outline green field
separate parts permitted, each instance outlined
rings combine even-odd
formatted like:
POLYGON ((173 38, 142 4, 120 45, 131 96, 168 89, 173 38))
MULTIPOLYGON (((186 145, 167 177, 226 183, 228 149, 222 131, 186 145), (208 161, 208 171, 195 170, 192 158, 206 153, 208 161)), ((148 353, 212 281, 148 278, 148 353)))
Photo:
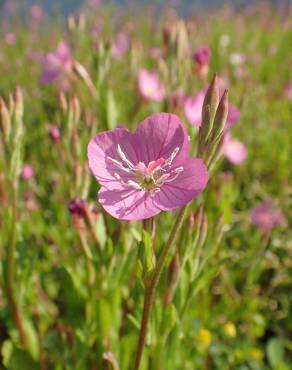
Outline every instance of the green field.
POLYGON ((127 8, 93 5, 68 18, 66 24, 60 19, 51 19, 35 6, 23 23, 18 11, 1 20, 0 49, 0 369, 19 370, 201 370, 292 370, 292 250, 292 7, 273 8, 264 3, 238 8, 225 6, 221 9, 190 11, 185 19, 180 19, 174 9, 165 6, 158 16, 154 6, 127 8), (181 122, 173 135, 168 129, 169 142, 177 143, 185 132, 184 141, 161 154, 168 141, 163 142, 159 156, 151 155, 157 148, 164 126, 153 117, 153 133, 145 132, 134 145, 136 153, 148 149, 149 161, 132 161, 127 141, 136 136, 119 127, 125 126, 133 133, 143 119, 158 112, 174 113, 181 122), (200 158, 201 165, 209 174, 209 180, 194 194, 194 182, 203 183, 202 169, 188 174, 194 181, 184 182, 188 161, 179 161, 183 145, 190 145, 189 156, 200 158), (120 199, 125 188, 148 199, 141 211, 136 201, 120 199), (228 89, 230 115, 234 108, 237 113, 231 128, 226 127, 227 97, 222 96, 224 89, 228 89), (103 149, 112 134, 110 130, 130 138, 103 149), (94 154, 87 155, 88 144, 99 132, 104 132, 94 154), (203 107, 198 102, 198 96, 204 96, 211 83, 203 107), (180 192, 163 193, 175 183, 180 192), (193 124, 189 115, 200 117, 193 124), (112 183, 103 179, 110 175, 112 183))

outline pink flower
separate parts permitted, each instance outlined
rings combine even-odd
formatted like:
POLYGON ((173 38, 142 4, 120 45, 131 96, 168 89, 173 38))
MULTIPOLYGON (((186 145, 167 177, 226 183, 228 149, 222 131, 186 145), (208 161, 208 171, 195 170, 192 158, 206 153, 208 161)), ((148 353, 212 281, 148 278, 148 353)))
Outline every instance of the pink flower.
POLYGON ((180 120, 176 115, 165 113, 156 113, 144 119, 133 134, 125 128, 117 128, 113 130, 97 134, 95 138, 91 140, 88 146, 88 154, 89 166, 92 172, 101 185, 99 192, 99 201, 105 210, 116 218, 126 220, 139 220, 151 217, 161 212, 176 209, 185 205, 201 193, 206 186, 208 179, 208 171, 201 159, 189 157, 189 140, 180 120))
POLYGON ((201 126, 202 113, 202 109, 205 95, 206 91, 202 90, 195 96, 189 96, 185 97, 184 102, 184 112, 187 119, 190 124, 199 127, 201 126))
POLYGON ((8 45, 14 45, 16 43, 17 39, 15 34, 11 32, 9 32, 5 34, 4 37, 5 43, 8 45))
POLYGON ((259 205, 251 210, 250 215, 250 219, 251 223, 259 228, 263 233, 267 233, 278 225, 283 224, 284 220, 283 214, 278 210, 274 208, 273 207, 272 202, 268 200, 263 202, 259 205))
POLYGON ((43 17, 43 8, 39 5, 36 4, 32 6, 30 10, 30 14, 33 19, 33 20, 38 21, 40 21, 43 17))
POLYGON ((157 73, 156 72, 152 72, 145 69, 143 69, 139 71, 138 78, 138 88, 141 95, 144 99, 152 101, 161 102, 164 100, 165 96, 165 88, 163 84, 159 79, 159 77, 157 73))
POLYGON ((32 166, 28 164, 24 164, 21 171, 21 174, 20 174, 23 180, 28 182, 34 178, 35 176, 35 172, 33 167, 32 166))
POLYGON ((223 145, 223 153, 226 158, 232 163, 236 165, 239 165, 244 163, 246 159, 247 156, 247 152, 246 148, 244 144, 238 140, 233 138, 227 133, 224 144, 223 145))
POLYGON ((200 66, 204 66, 209 64, 211 55, 211 51, 210 48, 206 47, 203 47, 199 49, 194 53, 193 58, 197 63, 200 66))
POLYGON ((61 41, 59 44, 57 49, 53 52, 49 53, 43 58, 42 65, 43 69, 41 79, 41 83, 46 84, 50 84, 64 76, 65 73, 71 70, 72 66, 72 59, 71 52, 69 46, 65 41, 61 41))
POLYGON ((118 33, 112 44, 111 49, 111 53, 114 59, 121 59, 127 52, 130 46, 130 36, 123 32, 119 32, 121 33, 118 33))
POLYGON ((284 89, 284 93, 285 97, 289 100, 292 100, 292 81, 291 81, 287 83, 284 89))
MULTIPOLYGON (((190 124, 199 127, 201 126, 202 110, 204 99, 206 93, 206 89, 202 89, 196 96, 186 96, 184 100, 184 112, 187 119, 190 124)), ((231 104, 229 104, 229 110, 225 127, 225 131, 229 130, 239 118, 240 114, 238 108, 231 104)))
POLYGON ((94 7, 92 8, 97 7, 101 5, 101 0, 89 0, 89 6, 94 7))
POLYGON ((50 136, 53 141, 57 143, 58 142, 60 141, 60 132, 58 127, 54 125, 49 125, 48 127, 48 131, 50 136))

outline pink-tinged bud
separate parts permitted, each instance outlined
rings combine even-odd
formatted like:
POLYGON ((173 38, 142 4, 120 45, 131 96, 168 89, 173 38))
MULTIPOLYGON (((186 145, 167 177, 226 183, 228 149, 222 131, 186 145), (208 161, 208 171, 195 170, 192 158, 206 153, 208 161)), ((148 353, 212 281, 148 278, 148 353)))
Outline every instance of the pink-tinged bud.
POLYGON ((71 101, 73 114, 74 116, 74 123, 77 125, 79 123, 81 115, 81 109, 79 100, 77 96, 74 96, 71 101))
POLYGON ((21 174, 20 174, 23 180, 28 182, 32 180, 35 176, 35 172, 33 167, 32 166, 28 164, 24 164, 21 170, 21 174))
POLYGON ((8 142, 9 134, 10 136, 11 125, 11 121, 9 112, 5 103, 3 99, 0 96, 0 130, 3 134, 3 135, 5 142, 8 142))
POLYGON ((210 48, 206 47, 203 47, 199 49, 193 54, 193 58, 196 63, 200 66, 208 65, 210 62, 211 52, 210 48))
POLYGON ((22 90, 20 86, 18 86, 16 87, 15 100, 15 114, 16 120, 17 120, 21 121, 23 116, 23 97, 22 90))
POLYGON ((228 100, 228 90, 225 90, 219 103, 218 108, 216 112, 212 132, 212 139, 217 140, 221 135, 223 133, 227 118, 228 114, 229 105, 228 100))
POLYGON ((59 104, 61 109, 64 114, 67 112, 68 106, 67 100, 65 94, 62 92, 60 92, 59 95, 59 104))
POLYGON ((176 252, 171 262, 168 270, 167 281, 167 285, 165 299, 165 304, 170 304, 173 298, 177 284, 179 279, 180 271, 180 263, 179 254, 180 253, 176 252))
POLYGON ((218 106, 219 100, 219 91, 218 78, 217 74, 214 74, 212 81, 206 93, 203 104, 202 111, 202 134, 206 140, 211 131, 215 117, 218 106))
POLYGON ((49 135, 54 142, 57 143, 60 141, 60 131, 58 127, 54 125, 49 125, 48 129, 49 135))

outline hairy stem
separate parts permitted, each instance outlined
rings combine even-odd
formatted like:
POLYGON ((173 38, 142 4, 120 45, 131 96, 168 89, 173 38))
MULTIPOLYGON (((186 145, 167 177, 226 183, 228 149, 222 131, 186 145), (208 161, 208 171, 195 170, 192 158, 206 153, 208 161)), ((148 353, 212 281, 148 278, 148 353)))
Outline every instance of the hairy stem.
POLYGON ((146 338, 147 332, 147 328, 150 317, 155 295, 155 291, 157 286, 167 257, 171 249, 174 244, 175 240, 182 223, 186 209, 186 207, 182 207, 178 212, 175 221, 168 239, 161 252, 151 278, 146 287, 142 317, 138 343, 136 351, 134 365, 133 370, 138 370, 140 366, 146 338))

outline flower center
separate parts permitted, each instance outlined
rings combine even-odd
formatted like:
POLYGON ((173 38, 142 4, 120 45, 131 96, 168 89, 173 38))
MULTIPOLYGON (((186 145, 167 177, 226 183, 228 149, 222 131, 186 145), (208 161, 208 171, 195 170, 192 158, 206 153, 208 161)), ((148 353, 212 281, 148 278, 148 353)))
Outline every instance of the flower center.
POLYGON ((163 184, 171 182, 177 178, 184 169, 182 166, 177 167, 173 169, 171 167, 173 161, 181 148, 176 147, 168 159, 160 158, 154 161, 150 161, 146 167, 145 162, 139 162, 135 165, 127 158, 120 145, 117 145, 117 152, 121 160, 120 161, 109 156, 106 158, 116 165, 120 169, 128 173, 133 174, 133 179, 125 182, 118 173, 113 174, 117 180, 124 185, 139 190, 149 191, 153 197, 155 193, 160 192, 160 188, 163 184))

